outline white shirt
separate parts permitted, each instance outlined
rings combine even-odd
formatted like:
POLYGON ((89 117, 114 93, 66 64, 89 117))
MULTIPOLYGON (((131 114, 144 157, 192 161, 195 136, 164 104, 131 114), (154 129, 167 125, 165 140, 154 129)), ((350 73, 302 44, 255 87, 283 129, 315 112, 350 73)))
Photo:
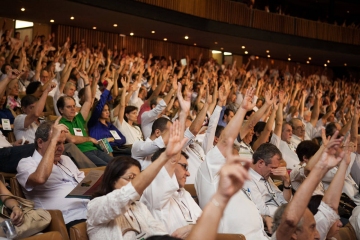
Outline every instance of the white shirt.
POLYGON ((118 118, 116 118, 114 124, 115 127, 125 136, 126 140, 126 145, 134 144, 137 140, 138 141, 142 140, 142 133, 139 127, 134 125, 132 126, 129 124, 124 120, 123 119, 122 125, 120 122, 118 118))
POLYGON ((278 147, 282 154, 282 156, 287 165, 286 168, 288 169, 292 169, 297 166, 300 162, 296 153, 295 154, 295 149, 290 142, 290 144, 280 139, 276 134, 272 134, 272 136, 270 142, 276 146, 278 147))
POLYGON ((166 227, 168 233, 171 234, 177 229, 185 226, 189 224, 195 224, 197 220, 201 215, 202 211, 192 197, 189 192, 182 188, 180 190, 175 174, 171 178, 165 167, 163 167, 150 185, 146 188, 140 200, 142 202, 146 205, 155 218, 161 221, 166 227))
POLYGON ((141 87, 141 83, 139 83, 136 90, 133 92, 131 97, 129 101, 129 105, 137 107, 139 110, 141 107, 144 103, 144 101, 140 98, 138 97, 139 91, 141 87))
MULTIPOLYGON (((304 169, 306 165, 306 163, 299 164, 293 168, 290 174, 291 183, 292 187, 296 192, 300 186, 306 178, 306 176, 304 172, 304 169)), ((324 195, 325 190, 322 182, 320 182, 317 186, 315 190, 312 195, 324 195)))
POLYGON ((143 134, 144 138, 146 138, 150 137, 152 130, 152 126, 153 122, 157 119, 159 115, 166 107, 167 106, 164 100, 162 99, 156 106, 156 107, 149 111, 143 112, 141 116, 141 127, 143 134))
POLYGON ((202 142, 202 147, 204 151, 205 154, 213 148, 215 146, 213 146, 215 135, 216 130, 219 118, 221 113, 222 107, 221 107, 217 105, 212 114, 209 120, 208 128, 207 129, 204 138, 202 142))
MULTIPOLYGON (((260 240, 269 239, 264 231, 264 227, 262 218, 256 206, 242 190, 241 190, 231 198, 225 210, 221 221, 218 230, 219 233, 235 233, 244 234, 247 240, 260 240)), ((217 146, 216 146, 207 153, 205 161, 201 165, 198 171, 196 179, 195 186, 199 200, 200 207, 204 207, 215 193, 218 187, 219 179, 218 173, 226 160, 219 150, 217 146)))
POLYGON ((143 170, 148 166, 151 164, 151 156, 158 150, 165 147, 165 145, 161 136, 160 136, 153 141, 149 138, 148 138, 144 141, 141 140, 135 141, 132 147, 131 152, 131 157, 139 161, 141 165, 141 170, 143 170))
POLYGON ((24 127, 25 121, 27 114, 21 114, 17 116, 14 121, 14 134, 16 139, 19 140, 23 137, 31 143, 34 143, 35 137, 35 133, 38 127, 38 125, 35 121, 30 124, 27 128, 24 127))
MULTIPOLYGON (((358 186, 353 179, 350 174, 352 166, 355 160, 356 154, 352 153, 351 154, 351 161, 348 167, 346 172, 344 185, 343 189, 343 193, 344 193, 353 200, 356 205, 360 205, 360 199, 359 188, 358 186)), ((338 169, 337 167, 334 167, 327 172, 323 178, 322 181, 324 185, 324 189, 327 190, 336 173, 338 169)))
POLYGON ((336 220, 340 219, 339 215, 329 206, 324 202, 322 200, 318 208, 318 212, 316 213, 314 217, 316 222, 316 228, 318 231, 320 235, 320 240, 325 240, 328 233, 333 224, 337 221, 336 220))
POLYGON ((128 232, 122 237, 122 230, 120 226, 118 217, 124 215, 134 229, 140 232, 140 226, 141 228, 141 232, 145 232, 147 237, 154 235, 166 235, 167 233, 163 224, 154 218, 144 204, 135 200, 138 200, 140 196, 130 182, 126 186, 115 190, 104 196, 98 197, 90 201, 88 205, 87 224, 87 232, 90 240, 95 239, 116 239, 120 240, 125 239, 135 239, 135 232, 131 231, 128 232), (131 221, 130 214, 135 222, 131 221), (131 204, 131 211, 128 210, 131 204))
POLYGON ((360 206, 356 206, 358 207, 355 207, 350 218, 349 219, 350 224, 351 224, 354 229, 356 234, 356 238, 359 239, 360 239, 360 206))
POLYGON ((283 194, 274 183, 270 177, 266 182, 264 178, 254 170, 250 167, 249 171, 251 178, 251 180, 245 182, 244 188, 250 190, 252 199, 258 208, 261 215, 268 215, 272 217, 274 216, 274 214, 278 207, 288 202, 284 198, 283 194))
POLYGON ((299 137, 294 134, 293 134, 290 141, 292 145, 295 149, 295 151, 297 147, 303 140, 299 137))
POLYGON ((1 130, 0 131, 0 148, 8 147, 12 147, 12 146, 7 140, 3 134, 1 130))
POLYGON ((27 185, 27 181, 30 175, 35 172, 43 157, 35 150, 34 154, 30 157, 24 158, 18 164, 16 177, 22 187, 22 189, 26 198, 35 202, 35 208, 53 209, 57 209, 61 210, 64 217, 65 223, 68 223, 75 220, 86 219, 87 206, 88 200, 77 198, 64 198, 84 179, 84 173, 80 171, 69 157, 62 155, 58 165, 53 165, 52 171, 45 184, 32 187, 27 185))

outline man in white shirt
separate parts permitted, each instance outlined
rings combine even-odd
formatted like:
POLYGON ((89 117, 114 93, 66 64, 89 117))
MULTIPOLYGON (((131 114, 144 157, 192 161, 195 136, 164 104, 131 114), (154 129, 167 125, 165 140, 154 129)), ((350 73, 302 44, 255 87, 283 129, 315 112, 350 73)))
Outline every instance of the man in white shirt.
MULTIPOLYGON (((240 130, 245 114, 254 107, 252 100, 255 90, 256 89, 247 89, 244 99, 236 114, 223 131, 220 137, 218 144, 207 153, 206 159, 201 165, 196 176, 195 185, 199 200, 200 207, 204 207, 211 199, 217 188, 219 179, 218 172, 225 163, 227 155, 227 140, 230 138, 235 139, 240 130)), ((252 200, 251 194, 250 194, 244 189, 234 195, 227 205, 218 229, 218 233, 239 233, 244 234, 247 239, 251 239, 264 240, 268 238, 264 230, 263 220, 256 206, 252 200)), ((246 135, 247 131, 243 134, 246 135)))
POLYGON ((51 90, 56 87, 56 83, 50 83, 46 89, 43 93, 39 100, 35 96, 27 95, 21 99, 21 108, 24 113, 17 116, 14 121, 14 133, 17 140, 24 138, 31 143, 34 143, 35 133, 40 122, 39 117, 42 116, 43 111, 46 101, 48 95, 51 90))
POLYGON ((278 207, 290 201, 292 196, 290 179, 286 167, 279 167, 282 157, 281 153, 277 147, 270 143, 263 143, 254 153, 253 158, 253 162, 249 171, 252 180, 246 182, 244 187, 251 192, 251 196, 261 215, 273 217, 278 207), (270 174, 282 177, 284 189, 282 193, 271 179, 270 174))
MULTIPOLYGON (((155 218, 164 223, 169 234, 176 235, 180 234, 182 238, 187 236, 193 226, 201 215, 202 211, 190 194, 184 189, 187 177, 189 176, 187 156, 183 151, 182 153, 175 156, 169 161, 165 165, 160 171, 151 184, 147 187, 142 196, 141 200, 149 209, 155 218)), ((166 150, 164 148, 157 151, 152 157, 152 161, 154 161, 166 150)))
POLYGON ((296 118, 292 118, 289 122, 290 126, 291 124, 292 129, 291 144, 294 146, 295 150, 300 143, 300 142, 304 140, 311 140, 309 139, 305 139, 305 126, 303 122, 300 119, 296 118))
POLYGON ((38 128, 35 135, 35 143, 36 149, 34 153, 31 157, 25 158, 20 161, 17 168, 18 173, 16 176, 20 184, 27 199, 34 201, 36 208, 53 209, 57 209, 61 210, 68 228, 86 219, 88 200, 73 198, 64 198, 84 179, 84 173, 79 171, 71 159, 66 156, 62 155, 64 148, 64 143, 66 139, 65 134, 68 130, 64 125, 58 123, 58 119, 54 124, 47 122, 42 123, 38 128))
POLYGON ((172 122, 166 118, 162 117, 157 119, 156 119, 152 125, 152 131, 150 136, 145 141, 139 140, 134 143, 131 150, 131 157, 139 161, 143 171, 151 162, 151 157, 157 150, 166 146, 169 139, 169 132, 172 122))

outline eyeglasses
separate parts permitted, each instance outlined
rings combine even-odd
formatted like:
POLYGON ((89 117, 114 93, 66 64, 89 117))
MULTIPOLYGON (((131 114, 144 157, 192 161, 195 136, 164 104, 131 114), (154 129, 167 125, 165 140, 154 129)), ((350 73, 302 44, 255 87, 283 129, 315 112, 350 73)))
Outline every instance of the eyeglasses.
POLYGON ((295 127, 296 130, 301 130, 305 129, 305 126, 303 125, 301 126, 295 127))
POLYGON ((178 164, 182 166, 184 170, 188 171, 188 165, 187 164, 179 163, 178 164))
POLYGON ((129 181, 133 180, 136 176, 137 175, 131 174, 127 176, 125 176, 119 177, 127 181, 129 181))

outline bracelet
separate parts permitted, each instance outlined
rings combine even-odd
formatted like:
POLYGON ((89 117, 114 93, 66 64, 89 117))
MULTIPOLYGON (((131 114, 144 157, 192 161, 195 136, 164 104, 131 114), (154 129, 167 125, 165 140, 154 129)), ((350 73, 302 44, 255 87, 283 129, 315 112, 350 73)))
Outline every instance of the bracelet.
POLYGON ((85 83, 84 88, 90 85, 89 83, 87 84, 86 85, 85 83))

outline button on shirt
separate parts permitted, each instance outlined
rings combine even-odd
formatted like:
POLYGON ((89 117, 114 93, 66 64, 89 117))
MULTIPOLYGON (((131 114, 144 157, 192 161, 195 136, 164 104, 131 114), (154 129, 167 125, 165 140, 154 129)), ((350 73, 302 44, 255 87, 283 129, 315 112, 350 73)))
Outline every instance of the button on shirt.
POLYGON ((254 170, 250 167, 249 172, 252 179, 246 182, 244 188, 250 190, 252 199, 258 208, 261 215, 268 215, 272 217, 274 216, 274 214, 278 207, 288 202, 284 198, 283 194, 274 183, 270 177, 267 181, 259 174, 254 170))
MULTIPOLYGON (((237 233, 245 235, 246 239, 253 240, 264 240, 269 238, 264 231, 264 227, 262 218, 256 206, 243 191, 238 191, 230 200, 225 210, 218 228, 218 233, 237 233)), ((221 168, 226 162, 225 158, 219 150, 217 146, 216 146, 207 153, 205 161, 201 164, 196 177, 195 186, 199 199, 199 203, 202 208, 211 200, 211 198, 215 193, 218 187, 219 179, 219 172, 221 168)))
POLYGON ((53 209, 57 209, 61 210, 64 217, 65 223, 80 219, 86 219, 87 207, 88 200, 76 198, 64 198, 84 179, 84 173, 79 170, 69 157, 62 155, 58 165, 53 165, 52 171, 45 184, 32 187, 26 184, 30 175, 35 172, 42 158, 42 156, 35 150, 34 154, 30 157, 22 159, 18 164, 16 177, 22 187, 24 193, 26 198, 35 202, 35 208, 53 209))
POLYGON ((183 188, 179 189, 179 186, 175 174, 171 178, 165 167, 163 167, 150 185, 144 191, 140 201, 146 205, 155 218, 163 222, 169 234, 173 233, 177 229, 190 224, 195 224, 202 212, 200 208, 189 193, 183 188))

